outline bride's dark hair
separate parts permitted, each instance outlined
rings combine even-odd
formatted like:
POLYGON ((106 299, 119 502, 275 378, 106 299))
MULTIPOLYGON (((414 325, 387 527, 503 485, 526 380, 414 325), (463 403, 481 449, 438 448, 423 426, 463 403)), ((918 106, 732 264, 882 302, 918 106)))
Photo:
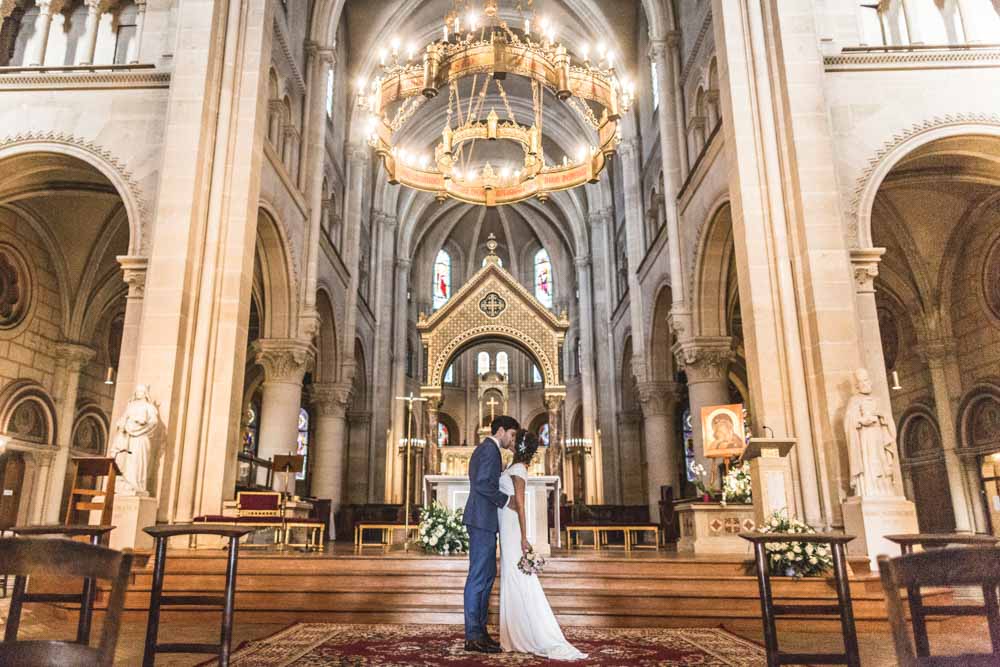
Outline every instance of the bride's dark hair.
POLYGON ((515 441, 514 456, 512 464, 517 463, 530 464, 540 445, 539 439, 537 435, 524 429, 518 431, 515 441))

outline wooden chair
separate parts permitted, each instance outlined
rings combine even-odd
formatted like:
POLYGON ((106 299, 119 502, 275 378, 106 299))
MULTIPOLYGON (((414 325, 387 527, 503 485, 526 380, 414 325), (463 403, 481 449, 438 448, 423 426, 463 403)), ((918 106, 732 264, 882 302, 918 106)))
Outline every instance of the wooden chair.
MULTIPOLYGON (((21 602, 74 603, 80 604, 80 613, 78 621, 77 644, 89 645, 94 605, 97 589, 97 582, 90 578, 84 578, 81 594, 65 593, 26 593, 22 590, 21 602)), ((40 537, 59 536, 70 539, 86 537, 91 545, 99 546, 105 540, 115 526, 81 525, 73 526, 51 525, 41 525, 39 526, 16 526, 12 530, 18 537, 40 537)), ((12 632, 11 638, 16 638, 18 619, 14 619, 12 623, 8 622, 8 632, 12 632)))
POLYGON ((235 607, 236 580, 240 539, 252 531, 252 527, 204 524, 153 525, 143 529, 155 541, 155 558, 143 662, 143 667, 154 667, 156 653, 212 653, 218 655, 220 667, 227 667, 229 663, 235 607), (228 539, 228 558, 223 595, 197 595, 163 594, 164 579, 166 567, 168 539, 192 535, 210 535, 228 539), (159 643, 158 638, 161 606, 183 607, 188 606, 207 606, 219 608, 222 612, 219 643, 159 643))
POLYGON ((1000 664, 1000 547, 970 547, 959 549, 943 549, 911 554, 895 558, 880 555, 878 562, 898 662, 903 667, 922 665, 975 667, 1000 664), (986 616, 992 645, 992 653, 955 656, 931 656, 925 619, 929 616, 986 616), (921 591, 921 587, 951 587, 973 586, 982 587, 984 605, 924 605, 921 591), (913 644, 909 641, 905 612, 899 591, 906 588, 912 621, 913 644))
POLYGON ((0 571, 16 575, 13 595, 3 643, 0 643, 0 665, 89 665, 112 666, 119 633, 120 622, 133 561, 131 550, 120 552, 103 547, 70 540, 27 538, 0 538, 0 571), (17 641, 17 635, 27 578, 34 575, 64 576, 111 580, 112 586, 98 647, 73 642, 36 640, 30 641, 17 641))
POLYGON ((753 544, 755 556, 755 566, 759 590, 768 667, 777 667, 784 664, 845 664, 851 667, 860 667, 860 656, 852 601, 850 593, 846 545, 855 538, 851 535, 830 534, 752 533, 741 533, 740 537, 753 544), (811 543, 829 546, 832 552, 834 583, 837 595, 836 604, 775 604, 772 591, 769 559, 766 544, 789 542, 811 543), (780 616, 832 616, 839 616, 844 647, 844 653, 787 653, 779 650, 776 621, 780 616))

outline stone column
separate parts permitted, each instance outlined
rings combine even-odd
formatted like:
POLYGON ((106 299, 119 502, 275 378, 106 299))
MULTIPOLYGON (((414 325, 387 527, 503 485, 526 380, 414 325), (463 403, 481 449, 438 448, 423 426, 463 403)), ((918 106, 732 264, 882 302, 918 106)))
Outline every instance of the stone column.
MULTIPOLYGON (((643 212, 641 172, 638 139, 634 138, 620 142, 619 151, 622 162, 622 174, 625 197, 625 213, 627 234, 628 280, 630 299, 629 312, 633 331, 645 331, 644 305, 642 299, 642 289, 638 277, 637 270, 645 254, 643 243, 643 212)), ((646 379, 645 348, 645 336, 632 336, 633 352, 633 372, 640 381, 646 379)))
POLYGON ((980 480, 980 465, 977 456, 963 456, 960 460, 968 497, 972 498, 972 512, 976 533, 986 533, 989 529, 980 480))
POLYGON ((35 0, 39 11, 35 21, 34 31, 35 39, 25 60, 29 66, 37 66, 44 65, 44 62, 51 25, 52 16, 62 10, 63 0, 35 0))
POLYGON ((683 459, 679 452, 675 424, 673 423, 680 386, 673 382, 643 382, 638 385, 639 397, 642 406, 647 473, 647 494, 651 521, 656 523, 659 519, 660 486, 671 485, 675 493, 675 497, 679 497, 679 487, 680 473, 678 462, 683 459))
POLYGON ((875 296, 874 280, 878 274, 878 265, 885 252, 885 248, 851 249, 850 254, 855 283, 855 301, 857 305, 858 320, 865 358, 864 363, 869 372, 873 385, 873 390, 880 398, 884 405, 891 405, 890 395, 879 326, 875 296))
POLYGON ((62 503, 76 411, 79 383, 82 369, 96 356, 96 351, 86 346, 66 342, 56 346, 59 363, 57 374, 59 390, 57 397, 58 423, 56 444, 58 448, 53 460, 49 478, 48 491, 43 514, 46 523, 59 524, 62 519, 62 503))
POLYGON ((109 360, 112 365, 117 364, 117 370, 113 404, 111 415, 112 423, 116 422, 127 404, 136 383, 136 366, 139 344, 148 260, 144 257, 134 256, 118 256, 117 260, 123 271, 123 280, 128 286, 123 326, 121 349, 118 360, 109 360))
POLYGON ((176 46, 169 97, 166 103, 157 199, 149 214, 155 222, 155 243, 146 237, 142 247, 149 247, 149 267, 135 376, 150 385, 164 425, 163 455, 157 472, 158 522, 183 523, 200 514, 220 514, 224 500, 232 497, 237 471, 235 463, 239 442, 241 405, 258 215, 267 99, 259 93, 266 88, 275 3, 258 0, 224 4, 207 0, 184 0, 171 15, 176 23, 176 46))
POLYGON ((909 44, 922 44, 924 40, 921 22, 922 16, 919 7, 919 0, 902 0, 902 9, 908 34, 909 44))
MULTIPOLYGON (((392 369, 392 423, 391 440, 394 449, 406 432, 405 418, 406 414, 406 403, 394 398, 406 395, 406 340, 410 309, 407 297, 411 260, 407 258, 397 258, 395 265, 395 304, 393 311, 392 356, 393 360, 392 369)), ((395 497, 401 497, 401 473, 397 468, 399 461, 393 450, 386 453, 385 468, 386 489, 385 494, 386 502, 395 497)))
MULTIPOLYGON (((547 470, 548 474, 563 478, 563 458, 562 435, 560 425, 560 418, 564 397, 560 395, 547 395, 544 400, 548 413, 549 435, 548 461, 547 470)), ((593 484, 593 480, 587 480, 586 487, 590 488, 593 484)))
MULTIPOLYGON (((256 362, 263 367, 265 380, 262 386, 261 411, 261 422, 259 434, 258 457, 271 460, 276 454, 294 454, 297 448, 298 420, 302 402, 302 380, 314 358, 314 350, 310 344, 291 339, 261 339, 254 342, 252 348, 256 362)), ((277 490, 286 490, 284 476, 276 473, 272 480, 272 486, 277 490)))
POLYGON ((136 29, 135 36, 130 45, 127 53, 126 62, 130 64, 135 64, 139 62, 141 50, 141 44, 143 35, 146 6, 146 0, 136 0, 136 16, 135 20, 136 29))
POLYGON ((930 372, 935 408, 940 434, 948 483, 955 520, 956 532, 970 532, 974 530, 971 508, 971 499, 967 497, 963 466, 957 452, 956 406, 952 398, 960 396, 960 384, 954 388, 959 391, 952 392, 948 376, 949 369, 953 370, 957 378, 958 365, 953 341, 937 339, 920 342, 917 351, 927 364, 930 372))
POLYGON ((314 408, 314 419, 315 429, 310 454, 312 461, 311 494, 318 498, 329 498, 331 502, 331 514, 329 518, 331 527, 331 540, 335 537, 332 533, 334 516, 346 498, 344 479, 347 468, 347 436, 345 414, 350 401, 351 386, 342 384, 330 383, 326 384, 313 384, 310 391, 311 404, 314 408))
POLYGON ((435 475, 440 473, 440 469, 439 463, 441 456, 438 444, 438 428, 440 401, 432 398, 425 403, 427 416, 426 443, 424 455, 424 469, 427 474, 435 475))
POLYGON ((33 502, 28 523, 36 525, 45 523, 45 506, 49 491, 49 486, 52 478, 51 471, 54 455, 50 450, 31 453, 36 463, 36 471, 33 492, 33 502))
POLYGON ((361 143, 348 145, 345 154, 347 162, 347 172, 345 192, 345 213, 342 258, 351 276, 345 306, 343 345, 342 357, 344 366, 341 378, 346 381, 353 380, 355 369, 354 353, 359 291, 359 253, 360 247, 359 238, 362 228, 365 199, 365 179, 369 164, 370 152, 367 146, 361 143))
POLYGON ((678 343, 675 347, 675 354, 678 364, 686 372, 696 461, 710 471, 715 464, 708 461, 704 455, 704 435, 702 431, 701 412, 703 407, 728 404, 730 400, 728 373, 730 362, 733 358, 732 339, 728 337, 702 337, 678 343))
POLYGON ((983 37, 980 25, 980 21, 976 15, 978 6, 982 6, 982 4, 976 0, 957 0, 958 8, 966 42, 983 42, 983 37))
POLYGON ((593 293, 591 280, 591 261, 589 255, 576 258, 577 278, 580 309, 580 367, 583 413, 583 437, 592 441, 592 455, 585 457, 586 478, 591 482, 586 485, 586 503, 591 504, 602 504, 604 500, 604 478, 603 453, 601 445, 595 437, 596 410, 594 365, 595 357, 593 334, 593 293))
POLYGON ((103 0, 84 0, 84 3, 87 8, 87 15, 85 25, 85 32, 83 37, 79 44, 77 51, 77 65, 89 65, 93 64, 96 46, 97 37, 100 19, 103 12, 103 0))

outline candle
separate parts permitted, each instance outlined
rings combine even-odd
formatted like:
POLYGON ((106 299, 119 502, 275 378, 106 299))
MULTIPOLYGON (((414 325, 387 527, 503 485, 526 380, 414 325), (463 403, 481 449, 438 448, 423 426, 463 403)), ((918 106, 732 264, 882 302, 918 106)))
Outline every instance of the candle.
POLYGON ((449 40, 448 27, 449 26, 445 25, 443 27, 443 41, 447 42, 449 40))
POLYGON ((524 31, 526 35, 530 35, 530 20, 529 18, 525 18, 524 31))
POLYGON ((114 385, 114 370, 112 366, 108 366, 106 372, 106 378, 103 384, 110 385, 114 385))
POLYGON ((902 389, 899 380, 898 371, 892 371, 893 389, 897 390, 902 389))

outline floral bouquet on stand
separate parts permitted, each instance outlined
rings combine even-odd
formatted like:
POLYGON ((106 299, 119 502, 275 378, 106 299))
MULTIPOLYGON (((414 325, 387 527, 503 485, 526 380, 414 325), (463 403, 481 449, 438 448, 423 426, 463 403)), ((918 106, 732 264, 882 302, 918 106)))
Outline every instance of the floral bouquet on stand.
POLYGON ((537 554, 531 549, 525 554, 524 554, 518 563, 518 567, 520 571, 528 575, 535 575, 539 574, 543 571, 546 561, 542 556, 537 554))
POLYGON ((693 481, 698 493, 700 494, 704 502, 711 502, 714 498, 715 492, 708 488, 704 480, 708 476, 705 467, 693 460, 689 463, 689 468, 695 479, 693 481))
POLYGON ((749 463, 744 463, 731 467, 723 479, 722 500, 723 506, 728 502, 740 504, 752 504, 752 493, 750 471, 750 467, 749 463))
POLYGON ((462 510, 451 511, 435 501, 430 507, 425 508, 421 511, 417 542, 427 552, 445 556, 466 553, 469 547, 469 537, 468 532, 462 521, 462 510))
MULTIPOLYGON (((832 555, 829 545, 796 542, 766 544, 766 548, 771 575, 796 577, 821 576, 833 568, 832 555)), ((812 527, 796 519, 790 519, 781 511, 773 514, 770 518, 759 530, 763 533, 815 534, 817 532, 812 527)))

